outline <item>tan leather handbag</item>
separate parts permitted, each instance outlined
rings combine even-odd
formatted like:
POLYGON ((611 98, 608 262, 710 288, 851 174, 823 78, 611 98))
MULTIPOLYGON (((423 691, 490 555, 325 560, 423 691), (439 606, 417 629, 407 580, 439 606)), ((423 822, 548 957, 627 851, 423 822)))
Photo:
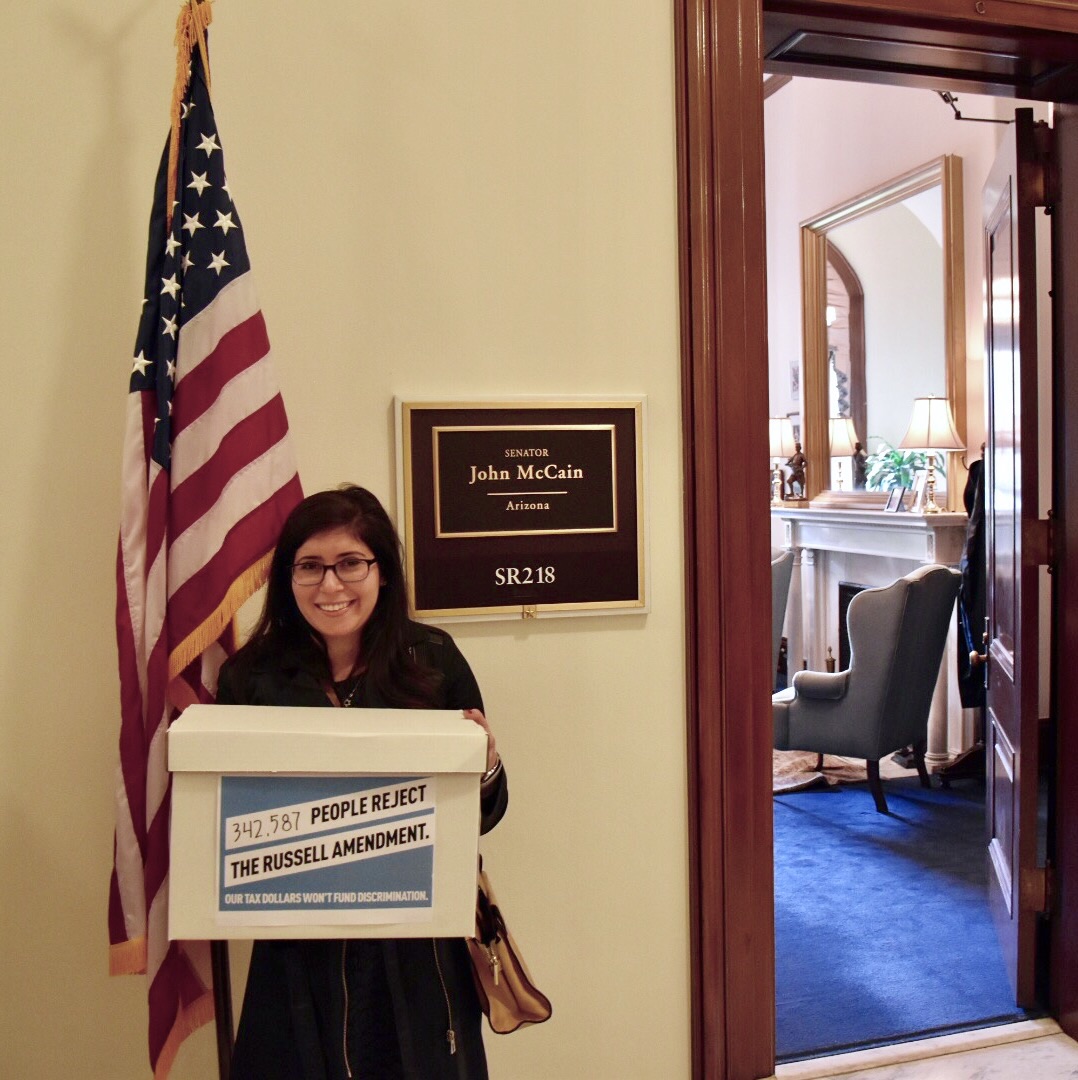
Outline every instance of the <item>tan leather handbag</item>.
POLYGON ((511 1033, 521 1027, 546 1021, 552 1014, 551 1002, 534 984, 514 940, 507 927, 485 871, 479 863, 476 921, 476 936, 467 940, 478 997, 491 1029, 498 1034, 511 1033))

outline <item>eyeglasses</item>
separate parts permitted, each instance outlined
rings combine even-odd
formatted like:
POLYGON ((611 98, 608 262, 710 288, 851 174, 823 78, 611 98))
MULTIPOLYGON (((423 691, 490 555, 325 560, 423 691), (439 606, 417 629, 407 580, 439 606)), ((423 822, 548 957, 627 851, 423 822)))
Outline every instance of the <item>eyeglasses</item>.
POLYGON ((343 583, 359 583, 367 578, 371 568, 378 560, 374 558, 369 559, 357 556, 347 556, 332 564, 325 564, 316 560, 302 560, 293 564, 291 568, 293 583, 300 586, 316 586, 322 582, 327 571, 332 570, 339 581, 343 583))

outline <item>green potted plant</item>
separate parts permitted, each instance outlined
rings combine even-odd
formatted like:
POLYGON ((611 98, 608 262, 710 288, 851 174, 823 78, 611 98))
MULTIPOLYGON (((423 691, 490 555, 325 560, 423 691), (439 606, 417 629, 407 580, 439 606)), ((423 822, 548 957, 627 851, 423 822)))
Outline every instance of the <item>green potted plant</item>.
MULTIPOLYGON (((882 438, 874 437, 878 440, 877 449, 866 457, 866 490, 879 491, 888 491, 895 487, 912 487, 915 475, 920 470, 927 468, 929 452, 925 451, 900 449, 893 447, 882 438)), ((942 467, 942 455, 937 454, 937 467, 942 467)))

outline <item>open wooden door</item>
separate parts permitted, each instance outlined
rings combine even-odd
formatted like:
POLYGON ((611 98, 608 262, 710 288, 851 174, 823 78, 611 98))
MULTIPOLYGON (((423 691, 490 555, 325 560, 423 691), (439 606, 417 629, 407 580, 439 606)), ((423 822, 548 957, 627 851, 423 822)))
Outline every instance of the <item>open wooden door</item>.
POLYGON ((1034 230, 1036 206, 1044 204, 1045 178, 1039 144, 1044 136, 1030 109, 1018 109, 984 188, 983 214, 986 267, 986 349, 988 424, 986 455, 987 608, 989 624, 986 748, 989 887, 991 904, 1017 1004, 1031 1007, 1037 1000, 1037 919, 1047 906, 1046 870, 1038 864, 1037 825, 1039 760, 1038 676, 1039 666, 1038 593, 1039 565, 1047 560, 1047 528, 1038 513, 1037 294, 1034 230))

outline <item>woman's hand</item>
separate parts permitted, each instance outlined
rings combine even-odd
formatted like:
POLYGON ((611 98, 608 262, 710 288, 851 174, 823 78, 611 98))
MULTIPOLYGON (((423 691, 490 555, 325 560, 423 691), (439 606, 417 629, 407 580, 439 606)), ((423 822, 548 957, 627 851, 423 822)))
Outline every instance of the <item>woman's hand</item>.
POLYGON ((499 756, 496 747, 496 740, 483 713, 477 709, 463 709, 463 715, 481 727, 487 733, 487 748, 486 771, 489 772, 494 769, 498 762, 499 756))

